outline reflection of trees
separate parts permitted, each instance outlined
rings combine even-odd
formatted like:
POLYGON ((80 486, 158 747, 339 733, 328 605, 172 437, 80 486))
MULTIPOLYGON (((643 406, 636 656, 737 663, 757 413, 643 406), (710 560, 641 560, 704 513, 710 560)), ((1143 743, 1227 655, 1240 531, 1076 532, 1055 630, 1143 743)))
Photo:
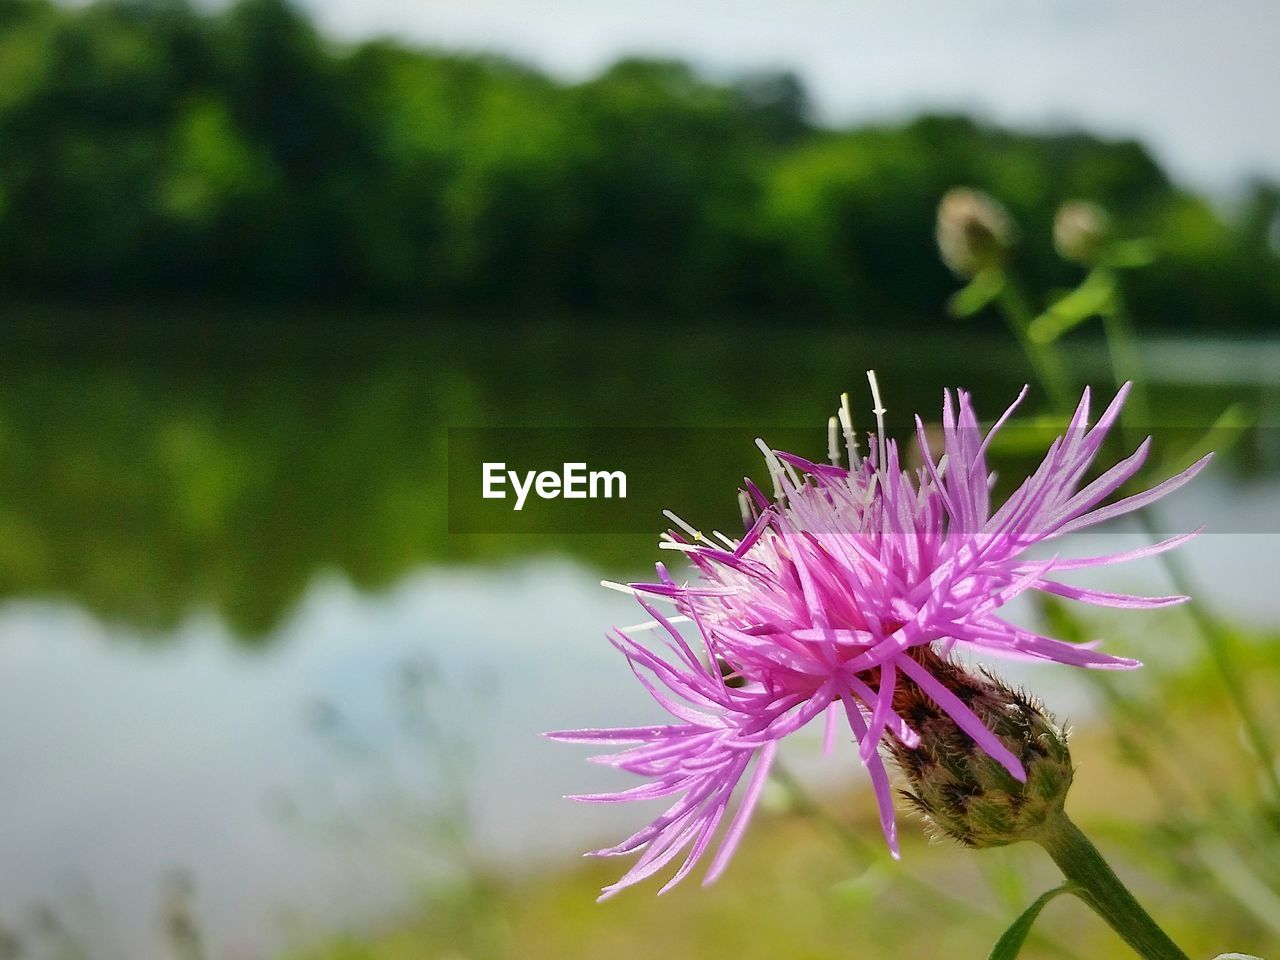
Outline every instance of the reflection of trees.
MULTIPOLYGON (((298 598, 318 568, 338 568, 363 588, 386 586, 417 565, 501 559, 524 553, 566 550, 622 576, 642 562, 663 522, 656 507, 669 506, 709 527, 730 530, 737 516, 736 479, 760 466, 751 438, 760 434, 820 457, 825 449, 823 414, 861 362, 875 362, 889 398, 891 430, 907 433, 909 411, 936 409, 939 385, 959 382, 991 398, 1013 397, 1027 375, 1012 344, 831 333, 760 327, 744 333, 716 326, 652 328, 647 336, 584 324, 546 324, 515 336, 498 325, 451 325, 434 334, 309 316, 304 322, 190 313, 183 322, 202 333, 194 344, 172 335, 164 315, 93 311, 77 315, 10 313, 11 346, 0 353, 0 596, 66 595, 102 615, 151 627, 171 626, 194 607, 213 607, 245 638, 261 637, 298 598), (564 525, 519 537, 448 533, 447 426, 581 426, 594 423, 592 458, 608 464, 636 455, 626 427, 650 426, 646 450, 658 456, 672 502, 618 501, 634 534, 563 535, 564 525), (38 349, 30 342, 58 323, 97 331, 77 358, 58 342, 38 349), (669 431, 679 426, 734 426, 740 433, 669 431)), ((1205 407, 1189 394, 1167 398, 1192 421, 1205 407)))

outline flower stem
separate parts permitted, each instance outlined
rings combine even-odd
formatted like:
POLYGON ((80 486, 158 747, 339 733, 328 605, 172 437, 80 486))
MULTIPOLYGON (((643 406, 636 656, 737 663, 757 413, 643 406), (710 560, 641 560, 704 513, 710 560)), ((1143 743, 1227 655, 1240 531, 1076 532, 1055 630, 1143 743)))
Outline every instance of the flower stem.
POLYGON ((1046 825, 1038 840, 1062 871, 1065 877, 1078 887, 1077 895, 1102 918, 1145 960, 1188 960, 1187 955, 1177 947, 1130 893, 1094 845, 1062 811, 1046 825))
MULTIPOLYGON (((1228 697, 1240 717, 1246 739, 1262 769, 1273 803, 1280 804, 1280 775, 1271 741, 1252 704, 1243 680, 1239 654, 1231 634, 1207 611, 1201 602, 1187 608, 1224 683, 1228 697)), ((1122 425, 1131 439, 1143 428, 1150 428, 1144 421, 1149 412, 1142 375, 1139 344, 1117 279, 1109 284, 1111 295, 1104 309, 1105 333, 1117 385, 1127 378, 1134 383, 1134 391, 1129 400, 1139 405, 1122 412, 1122 425)), ((1198 592, 1180 559, 1169 553, 1162 553, 1160 558, 1176 589, 1189 596, 1198 592)), ((1153 542, 1160 538, 1150 511, 1139 511, 1138 519, 1153 542)))
POLYGON ((1029 333, 1034 316, 1025 297, 1017 286, 1012 276, 1005 274, 997 301, 1011 331, 1017 339, 1036 372, 1038 379, 1049 394, 1055 408, 1070 411, 1073 405, 1070 390, 1070 377, 1061 354, 1052 343, 1037 343, 1029 333))
POLYGON ((1126 428, 1126 439, 1133 439, 1145 429, 1150 429, 1150 411, 1139 342, 1122 293, 1119 279, 1110 268, 1098 268, 1106 279, 1109 295, 1102 309, 1104 332, 1116 387, 1129 380, 1133 385, 1129 400, 1121 414, 1122 426, 1126 428))
MULTIPOLYGON (((1217 619, 1204 609, 1203 604, 1190 604, 1187 609, 1211 656, 1215 667, 1223 681, 1228 698, 1239 716, 1243 734, 1262 771, 1273 804, 1280 804, 1280 772, 1268 731, 1257 715, 1239 662, 1240 657, 1234 637, 1217 619)), ((1179 559, 1166 553, 1161 558, 1175 588, 1188 596, 1196 592, 1189 573, 1179 559)), ((1159 538, 1154 522, 1146 511, 1139 511, 1138 519, 1154 543, 1159 538)))

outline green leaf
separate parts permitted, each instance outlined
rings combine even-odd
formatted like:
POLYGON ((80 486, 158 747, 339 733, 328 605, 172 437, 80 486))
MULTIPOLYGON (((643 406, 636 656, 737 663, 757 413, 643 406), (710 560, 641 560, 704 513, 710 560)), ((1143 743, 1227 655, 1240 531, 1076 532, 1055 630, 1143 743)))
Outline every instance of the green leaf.
POLYGON ((1026 900, 1028 893, 1023 873, 1010 857, 1011 852, 1009 848, 998 848, 987 851, 988 855, 978 858, 978 862, 990 888, 998 897, 1001 904, 1008 909, 1013 910, 1026 900))
POLYGON ((1079 287, 1059 299, 1043 314, 1032 322, 1029 329, 1030 338, 1037 343, 1051 343, 1076 326, 1093 316, 1102 314, 1112 306, 1115 290, 1114 280, 1109 271, 1094 270, 1079 287))
POLYGON ((1131 269, 1146 266, 1154 262, 1158 256, 1158 251, 1154 242, 1148 239, 1138 239, 1113 245, 1106 258, 1106 265, 1118 269, 1131 269))
POLYGON ((1067 417, 1057 414, 1039 414, 1031 416, 1017 417, 1012 419, 990 439, 988 449, 991 457, 1029 456, 1035 454, 1043 455, 1043 451, 1068 425, 1067 417))
POLYGON ((988 960, 1016 960, 1037 918, 1046 905, 1060 894, 1076 892, 1077 888, 1074 883, 1065 883, 1046 892, 1030 905, 1004 932, 991 951, 988 960))
POLYGON ((948 302, 948 310, 955 318, 966 318, 973 315, 993 301, 1000 293, 1006 281, 1003 272, 997 269, 988 269, 980 272, 963 288, 951 296, 948 302))
POLYGON ((1244 404, 1237 402, 1227 407, 1214 422, 1195 442, 1179 453, 1172 453, 1162 461, 1155 475, 1166 476, 1179 472, 1212 451, 1217 456, 1223 456, 1238 443, 1248 429, 1257 423, 1257 415, 1244 404))
POLYGON ((891 875, 882 862, 876 862, 858 870, 855 874, 833 885, 828 894, 845 909, 864 909, 877 900, 889 885, 891 875))

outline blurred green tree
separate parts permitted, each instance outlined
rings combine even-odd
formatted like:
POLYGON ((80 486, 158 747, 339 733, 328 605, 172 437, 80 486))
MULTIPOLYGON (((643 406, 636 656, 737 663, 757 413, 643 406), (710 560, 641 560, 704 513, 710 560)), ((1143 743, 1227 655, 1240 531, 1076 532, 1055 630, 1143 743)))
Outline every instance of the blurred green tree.
POLYGON ((1243 203, 1226 211, 1173 184, 1141 145, 1080 134, 1018 134, 958 117, 925 117, 898 125, 836 131, 814 125, 804 87, 792 73, 764 72, 713 82, 681 62, 626 59, 585 82, 568 85, 508 59, 409 49, 384 39, 353 46, 329 42, 286 0, 241 0, 220 13, 197 12, 183 0, 105 0, 80 8, 61 8, 46 0, 0 0, 0 294, 10 298, 89 302, 184 299, 253 304, 409 306, 456 314, 711 315, 743 319, 803 315, 809 320, 917 327, 947 323, 938 308, 951 285, 929 242, 936 201, 950 186, 969 183, 1002 198, 1024 230, 1015 254, 1021 274, 1046 287, 1071 285, 1075 274, 1050 245, 1052 213, 1067 198, 1094 200, 1113 212, 1119 234, 1158 237, 1163 256, 1131 277, 1134 306, 1172 329, 1258 330, 1280 311, 1280 259, 1275 238, 1276 187, 1258 183, 1243 203))

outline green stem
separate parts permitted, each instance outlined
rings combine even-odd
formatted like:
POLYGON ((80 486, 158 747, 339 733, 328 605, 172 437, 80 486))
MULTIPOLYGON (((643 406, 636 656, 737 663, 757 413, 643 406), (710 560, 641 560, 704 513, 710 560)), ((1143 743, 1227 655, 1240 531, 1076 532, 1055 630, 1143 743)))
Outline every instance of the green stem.
POLYGON ((1118 279, 1113 279, 1110 285, 1112 292, 1111 300, 1103 312, 1104 331, 1114 376, 1117 386, 1126 381, 1132 382, 1131 394, 1121 415, 1130 436, 1150 427, 1149 419, 1150 413, 1137 337, 1119 292, 1118 279))
MULTIPOLYGON (((1188 608, 1227 690, 1228 696, 1240 717, 1246 738, 1261 765, 1274 802, 1280 803, 1280 776, 1268 735, 1249 700, 1238 665, 1238 654, 1230 634, 1206 610, 1201 602, 1188 608)), ((1135 423, 1146 430, 1147 401, 1141 373, 1138 344, 1118 282, 1112 282, 1112 297, 1104 310, 1105 332, 1117 384, 1125 379, 1133 380, 1134 388, 1125 412, 1124 423, 1132 434, 1135 423)), ((1163 553, 1161 560, 1177 590, 1186 595, 1197 594, 1191 578, 1178 558, 1171 553, 1163 553)), ((1140 511, 1139 518, 1149 536, 1158 540, 1158 532, 1149 511, 1140 511)))
MULTIPOLYGON (((1227 689, 1228 696, 1240 718, 1245 736, 1261 766, 1274 803, 1280 804, 1280 777, 1270 739, 1251 704, 1238 664, 1238 652, 1231 636, 1205 608, 1203 603, 1193 603, 1187 608, 1227 689)), ((1118 282, 1113 282, 1111 299, 1104 309, 1105 333, 1117 385, 1125 379, 1132 380, 1134 388, 1122 417, 1129 439, 1136 433, 1150 429, 1150 424, 1145 422, 1148 411, 1137 338, 1118 282)), ((1198 592, 1179 558, 1170 553, 1162 553, 1160 558, 1176 589, 1185 595, 1194 596, 1198 592)), ((1139 511, 1139 521, 1153 541, 1160 538, 1149 511, 1139 511)))
MULTIPOLYGON (((1227 689, 1229 699, 1239 715, 1246 738, 1261 766, 1274 803, 1280 804, 1280 773, 1269 737, 1252 706, 1241 677, 1237 652, 1231 637, 1199 602, 1187 608, 1227 689)), ((1127 440, 1148 427, 1149 408, 1138 341, 1117 276, 1109 275, 1111 296, 1101 309, 1109 355, 1117 386, 1126 379, 1133 382, 1131 396, 1121 417, 1127 440)), ((1006 274, 999 301, 1008 322, 1060 412, 1070 415, 1073 388, 1060 356, 1053 343, 1037 343, 1027 334, 1033 315, 1013 280, 1006 274)), ((1191 597, 1198 593, 1189 574, 1175 555, 1165 552, 1159 557, 1178 591, 1191 597)), ((1153 539, 1158 539, 1156 527, 1148 511, 1138 511, 1139 522, 1153 539)), ((1098 271, 1110 268, 1098 267, 1093 276, 1104 277, 1098 271)))
MULTIPOLYGON (((1273 803, 1280 804, 1280 774, 1268 732, 1259 719, 1248 694, 1244 679, 1238 665, 1238 654, 1232 635, 1207 611, 1202 603, 1191 603, 1186 608, 1202 637, 1226 689, 1227 695, 1240 719, 1243 732, 1262 769, 1273 803)), ((1195 587, 1180 559, 1165 552, 1161 557, 1175 589, 1185 595, 1195 595, 1195 587)), ((1160 536, 1148 511, 1139 511, 1138 518, 1148 535, 1154 540, 1160 536)))
POLYGON ((1031 337, 1029 332, 1034 316, 1026 300, 1011 277, 1005 274, 997 301, 1009 327, 1019 342, 1036 372, 1038 378, 1048 393, 1055 409, 1070 411, 1073 407, 1069 375, 1061 354, 1052 343, 1038 343, 1031 337))
POLYGON ((1047 824, 1038 841, 1050 855, 1068 880, 1077 885, 1077 895, 1111 926, 1118 935, 1146 960, 1188 960, 1187 955, 1177 947, 1130 893, 1094 845, 1063 812, 1047 824))

